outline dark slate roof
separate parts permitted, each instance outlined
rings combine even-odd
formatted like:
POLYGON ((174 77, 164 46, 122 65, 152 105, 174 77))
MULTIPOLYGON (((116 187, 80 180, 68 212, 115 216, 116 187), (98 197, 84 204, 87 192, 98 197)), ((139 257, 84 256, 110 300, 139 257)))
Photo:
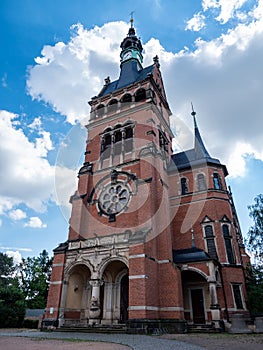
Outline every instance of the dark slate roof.
POLYGON ((129 62, 125 63, 122 67, 119 79, 110 83, 107 85, 105 85, 97 97, 101 97, 114 92, 115 91, 129 85, 143 80, 147 78, 153 71, 154 65, 149 66, 142 69, 138 71, 137 68, 137 62, 133 60, 129 62))
POLYGON ((227 169, 224 164, 223 166, 218 159, 211 157, 206 148, 201 137, 200 133, 195 120, 194 119, 195 129, 194 148, 189 150, 177 153, 172 155, 170 163, 168 167, 168 171, 173 171, 177 170, 179 171, 187 168, 209 164, 216 165, 222 167, 224 171, 225 176, 228 175, 227 169))
POLYGON ((186 151, 177 153, 172 155, 170 165, 169 163, 168 171, 178 170, 182 170, 186 168, 197 166, 205 164, 209 164, 220 165, 224 167, 220 162, 218 159, 213 158, 209 156, 204 156, 202 157, 198 156, 195 149, 191 149, 186 151))
POLYGON ((196 248, 197 247, 194 247, 190 248, 177 250, 173 250, 173 262, 177 264, 180 263, 194 262, 203 261, 207 261, 212 260, 210 257, 204 250, 196 248))

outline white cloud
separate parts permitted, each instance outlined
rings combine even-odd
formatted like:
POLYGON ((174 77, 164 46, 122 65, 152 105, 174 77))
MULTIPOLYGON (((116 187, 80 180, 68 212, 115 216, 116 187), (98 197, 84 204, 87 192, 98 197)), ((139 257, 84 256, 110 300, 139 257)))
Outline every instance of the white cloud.
POLYGON ((18 251, 13 251, 7 250, 6 253, 6 255, 13 258, 13 261, 15 265, 20 263, 21 261, 22 263, 22 257, 21 253, 17 250, 18 251))
POLYGON ((48 225, 44 224, 43 223, 39 217, 30 217, 29 221, 23 225, 26 227, 37 228, 46 228, 47 226, 48 225))
POLYGON ((194 14, 194 15, 191 19, 187 21, 187 24, 185 30, 189 30, 198 32, 199 31, 204 27, 205 27, 205 16, 200 12, 196 14, 194 14))
POLYGON ((34 119, 32 123, 28 125, 29 128, 34 130, 38 130, 42 129, 42 124, 41 119, 42 118, 38 117, 34 119))
POLYGON ((230 19, 237 15, 240 16, 240 12, 237 11, 249 0, 203 0, 202 3, 203 10, 206 11, 210 9, 219 9, 220 11, 219 15, 216 18, 216 20, 223 24, 227 23, 230 19))
POLYGON ((70 123, 74 124, 76 120, 80 121, 88 116, 89 112, 89 107, 88 102, 92 96, 98 93, 103 85, 103 79, 110 74, 117 72, 119 57, 119 52, 120 38, 123 38, 128 33, 128 24, 122 22, 106 23, 101 27, 96 26, 90 30, 85 30, 80 23, 72 27, 74 31, 70 41, 68 44, 60 42, 53 46, 45 46, 41 52, 42 56, 35 59, 36 65, 29 69, 29 77, 27 83, 28 91, 34 99, 44 100, 52 105, 55 110, 65 116, 70 123), (114 61, 115 65, 111 65, 114 61))
POLYGON ((10 210, 15 206, 24 203, 29 207, 37 211, 44 211, 48 202, 52 198, 54 191, 53 183, 54 171, 54 167, 51 166, 46 158, 47 153, 52 147, 49 133, 42 131, 40 137, 34 142, 30 142, 22 129, 17 127, 15 121, 18 116, 7 111, 0 111, 0 168, 5 170, 1 173, 0 190, 0 214, 10 210))
POLYGON ((16 209, 9 212, 9 217, 13 220, 18 221, 16 220, 21 220, 27 217, 26 213, 20 209, 16 209))

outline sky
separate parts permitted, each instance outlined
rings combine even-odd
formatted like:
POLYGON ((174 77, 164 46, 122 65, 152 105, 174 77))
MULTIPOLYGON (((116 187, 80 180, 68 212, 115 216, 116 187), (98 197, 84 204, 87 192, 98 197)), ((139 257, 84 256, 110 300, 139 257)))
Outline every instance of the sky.
POLYGON ((175 136, 173 143, 176 152, 193 147, 193 123, 191 115, 191 101, 196 111, 199 129, 209 153, 228 167, 227 183, 231 186, 244 237, 252 223, 247 206, 253 204, 255 196, 262 192, 263 164, 263 123, 262 112, 263 70, 263 0, 100 0, 96 1, 82 0, 0 0, 0 42, 1 46, 0 65, 0 251, 14 257, 15 261, 19 261, 21 257, 36 256, 45 248, 52 256, 52 250, 67 239, 70 210, 69 197, 76 191, 78 170, 83 162, 85 148, 86 130, 83 126, 89 119, 89 100, 100 91, 107 76, 114 80, 118 78, 120 59, 120 44, 128 32, 130 15, 133 10, 134 25, 144 47, 144 66, 152 64, 152 58, 157 54, 159 58, 168 101, 172 112, 171 123, 175 136))

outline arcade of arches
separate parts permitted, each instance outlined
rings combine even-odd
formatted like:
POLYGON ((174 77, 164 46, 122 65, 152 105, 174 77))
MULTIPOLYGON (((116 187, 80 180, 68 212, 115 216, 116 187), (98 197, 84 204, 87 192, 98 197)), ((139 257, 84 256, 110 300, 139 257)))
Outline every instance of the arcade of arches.
POLYGON ((127 321, 128 317, 128 268, 124 262, 117 260, 111 260, 100 271, 101 278, 95 279, 91 279, 92 275, 90 270, 85 264, 77 264, 72 266, 69 270, 63 284, 60 319, 60 326, 74 325, 95 324, 109 324, 123 322, 127 321))

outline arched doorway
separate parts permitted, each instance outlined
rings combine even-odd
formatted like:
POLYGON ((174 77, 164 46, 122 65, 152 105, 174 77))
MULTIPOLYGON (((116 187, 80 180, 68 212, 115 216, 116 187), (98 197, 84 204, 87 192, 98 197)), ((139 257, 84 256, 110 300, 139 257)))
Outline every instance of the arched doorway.
POLYGON ((128 294, 129 290, 128 275, 128 269, 125 263, 119 260, 113 260, 108 263, 105 267, 103 274, 103 281, 104 281, 102 294, 103 296, 102 318, 101 322, 102 324, 123 323, 128 320, 128 294))
POLYGON ((207 311, 209 308, 210 297, 209 296, 209 288, 207 280, 199 273, 191 270, 182 271, 182 284, 183 288, 184 308, 185 319, 190 323, 197 324, 205 324, 208 318, 207 311))
POLYGON ((89 306, 91 295, 91 287, 89 283, 91 274, 89 269, 86 265, 78 264, 71 268, 68 274, 68 277, 64 285, 64 300, 61 301, 64 302, 64 323, 70 325, 75 324, 79 325, 82 324, 86 324, 89 316, 89 306))

